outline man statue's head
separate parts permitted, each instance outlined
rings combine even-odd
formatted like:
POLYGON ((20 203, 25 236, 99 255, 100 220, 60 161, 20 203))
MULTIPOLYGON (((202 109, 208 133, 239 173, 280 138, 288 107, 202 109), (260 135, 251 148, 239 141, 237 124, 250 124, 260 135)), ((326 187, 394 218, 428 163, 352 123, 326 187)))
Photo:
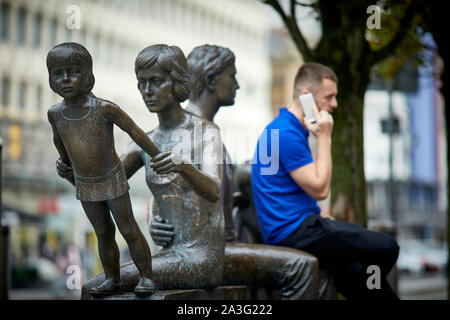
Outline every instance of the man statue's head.
POLYGON ((187 58, 192 89, 190 99, 192 101, 198 101, 203 94, 213 94, 217 97, 218 105, 223 106, 233 105, 236 91, 240 87, 235 77, 236 72, 235 63, 235 55, 228 49, 223 47, 212 45, 203 45, 193 49, 187 58))

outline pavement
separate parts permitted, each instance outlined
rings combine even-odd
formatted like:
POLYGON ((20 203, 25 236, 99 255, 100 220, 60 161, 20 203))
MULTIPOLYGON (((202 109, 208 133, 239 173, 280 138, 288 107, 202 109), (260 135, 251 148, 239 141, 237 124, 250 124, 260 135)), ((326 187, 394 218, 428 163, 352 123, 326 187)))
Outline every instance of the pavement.
POLYGON ((80 300, 81 294, 81 290, 72 290, 56 291, 50 288, 36 288, 30 289, 26 288, 24 289, 13 289, 9 291, 9 299, 12 300, 80 300))
MULTIPOLYGON (((447 277, 442 273, 438 273, 436 274, 426 274, 419 277, 415 277, 407 275, 400 275, 398 278, 398 287, 399 297, 403 300, 447 300, 447 277)), ((14 300, 79 300, 81 295, 81 290, 72 290, 57 288, 37 288, 33 289, 12 289, 9 293, 9 299, 14 300)))

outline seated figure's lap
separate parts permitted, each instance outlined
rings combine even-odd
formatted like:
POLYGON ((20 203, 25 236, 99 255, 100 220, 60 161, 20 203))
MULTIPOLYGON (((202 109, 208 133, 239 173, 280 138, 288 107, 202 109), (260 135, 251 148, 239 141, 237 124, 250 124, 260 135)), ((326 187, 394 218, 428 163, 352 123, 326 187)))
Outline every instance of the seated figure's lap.
POLYGON ((234 284, 257 285, 267 287, 279 287, 280 283, 294 270, 317 276, 318 270, 318 262, 315 257, 305 252, 289 248, 258 244, 234 243, 227 243, 225 248, 224 277, 224 284, 234 284))

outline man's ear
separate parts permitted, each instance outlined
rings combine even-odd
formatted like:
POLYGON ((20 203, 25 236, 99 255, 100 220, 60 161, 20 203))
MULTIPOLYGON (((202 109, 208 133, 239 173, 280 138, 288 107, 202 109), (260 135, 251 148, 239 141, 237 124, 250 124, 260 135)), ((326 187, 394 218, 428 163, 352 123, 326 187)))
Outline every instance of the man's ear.
POLYGON ((205 77, 205 84, 206 88, 210 91, 214 91, 216 88, 216 81, 214 76, 205 77))
POLYGON ((303 88, 303 89, 296 87, 294 89, 294 96, 299 96, 310 92, 310 90, 303 88))

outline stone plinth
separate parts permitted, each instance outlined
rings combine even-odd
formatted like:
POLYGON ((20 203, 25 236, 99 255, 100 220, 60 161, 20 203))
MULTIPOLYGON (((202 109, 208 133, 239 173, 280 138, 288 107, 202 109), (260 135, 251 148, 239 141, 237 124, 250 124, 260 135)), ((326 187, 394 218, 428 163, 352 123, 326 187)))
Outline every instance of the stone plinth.
POLYGON ((137 296, 132 292, 128 292, 121 294, 114 295, 101 298, 95 298, 89 295, 91 300, 247 300, 252 298, 252 291, 246 286, 221 286, 211 290, 201 289, 168 290, 160 290, 150 296, 144 297, 137 296))

